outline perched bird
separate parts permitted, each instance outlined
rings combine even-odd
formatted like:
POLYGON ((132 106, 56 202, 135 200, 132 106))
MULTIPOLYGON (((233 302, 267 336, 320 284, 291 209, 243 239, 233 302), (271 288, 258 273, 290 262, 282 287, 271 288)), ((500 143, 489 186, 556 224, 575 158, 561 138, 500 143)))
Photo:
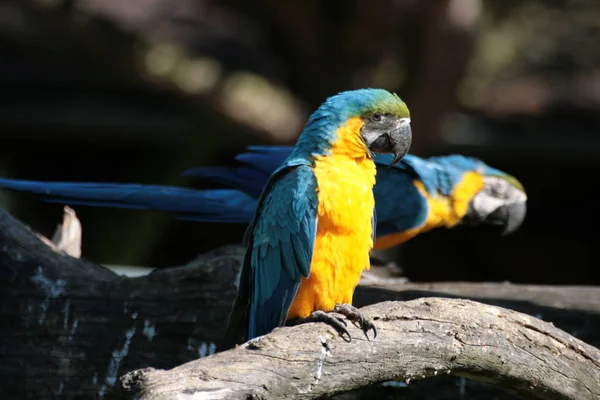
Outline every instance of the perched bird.
POLYGON ((369 269, 369 254, 373 245, 376 221, 373 188, 376 172, 372 153, 392 153, 391 165, 407 154, 411 141, 410 117, 408 107, 395 95, 381 89, 363 89, 340 93, 327 99, 310 117, 291 153, 269 178, 259 198, 253 219, 248 228, 244 240, 247 250, 241 273, 238 294, 231 313, 225 340, 225 348, 267 333, 289 320, 294 322, 321 321, 329 323, 343 336, 350 338, 343 321, 328 312, 335 311, 358 323, 366 334, 372 328, 376 336, 375 326, 351 305, 354 291, 364 270, 369 269))
MULTIPOLYGON (((374 154, 377 171, 374 195, 376 205, 377 225, 375 249, 380 250, 404 243, 417 235, 435 228, 451 228, 458 225, 473 226, 487 224, 499 227, 504 235, 516 231, 525 219, 527 195, 522 185, 516 178, 477 159, 458 155, 435 157, 424 159, 409 154, 390 168, 391 155, 386 154, 374 154)), ((111 183, 46 182, 6 179, 0 179, 0 187, 42 195, 45 201, 69 204, 157 210, 171 212, 177 218, 207 222, 238 223, 249 223, 253 218, 258 198, 270 176, 292 152, 293 146, 252 146, 236 157, 238 165, 231 167, 209 166, 193 168, 184 172, 185 176, 196 176, 211 180, 229 188, 201 190, 169 186, 111 183)))

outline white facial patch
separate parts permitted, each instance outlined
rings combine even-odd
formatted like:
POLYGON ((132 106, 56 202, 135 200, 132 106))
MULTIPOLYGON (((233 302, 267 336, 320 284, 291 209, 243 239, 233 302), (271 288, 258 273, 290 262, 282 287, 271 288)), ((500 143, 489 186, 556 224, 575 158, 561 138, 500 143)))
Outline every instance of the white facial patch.
POLYGON ((492 176, 484 177, 485 187, 474 197, 471 203, 472 207, 476 210, 479 215, 484 218, 489 215, 500 207, 505 205, 525 202, 527 199, 527 195, 512 185, 507 181, 499 177, 492 176))

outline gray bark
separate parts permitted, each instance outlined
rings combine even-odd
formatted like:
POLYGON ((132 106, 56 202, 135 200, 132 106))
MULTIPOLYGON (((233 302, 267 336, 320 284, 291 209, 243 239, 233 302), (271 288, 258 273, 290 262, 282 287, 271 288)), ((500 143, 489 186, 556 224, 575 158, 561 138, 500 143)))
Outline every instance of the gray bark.
POLYGON ((118 377, 127 371, 146 366, 168 368, 211 353, 223 332, 232 300, 237 290, 234 283, 242 254, 237 247, 219 249, 182 267, 160 270, 139 278, 122 277, 103 267, 83 259, 75 259, 47 245, 11 216, 0 210, 0 308, 3 322, 0 326, 0 399, 24 399, 55 398, 66 399, 93 398, 108 398, 113 395, 118 377))
POLYGON ((323 324, 310 324, 276 329, 271 334, 254 339, 235 349, 188 363, 168 371, 149 369, 131 372, 122 378, 123 387, 136 392, 136 400, 164 400, 182 398, 238 399, 311 399, 346 391, 388 380, 412 381, 448 373, 491 382, 525 397, 544 399, 596 399, 600 397, 600 351, 574 338, 551 324, 517 312, 462 299, 427 298, 404 302, 385 302, 366 307, 362 310, 377 323, 379 334, 374 341, 366 340, 358 328, 352 329, 353 340, 349 343, 340 338, 333 329, 323 324))

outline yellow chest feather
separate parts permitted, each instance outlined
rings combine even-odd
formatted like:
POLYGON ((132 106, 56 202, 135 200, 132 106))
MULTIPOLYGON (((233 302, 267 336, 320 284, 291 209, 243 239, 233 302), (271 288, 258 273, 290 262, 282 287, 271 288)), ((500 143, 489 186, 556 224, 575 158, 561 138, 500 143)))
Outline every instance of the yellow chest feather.
POLYGON ((351 304, 354 290, 360 279, 362 271, 369 268, 369 254, 372 247, 372 217, 374 206, 374 201, 372 189, 375 182, 376 169, 373 161, 365 157, 361 159, 354 159, 347 156, 334 154, 316 160, 314 171, 316 176, 318 188, 318 215, 317 230, 311 265, 311 273, 308 279, 303 279, 288 315, 288 319, 307 317, 312 312, 316 310, 330 311, 336 304, 343 303, 351 304))

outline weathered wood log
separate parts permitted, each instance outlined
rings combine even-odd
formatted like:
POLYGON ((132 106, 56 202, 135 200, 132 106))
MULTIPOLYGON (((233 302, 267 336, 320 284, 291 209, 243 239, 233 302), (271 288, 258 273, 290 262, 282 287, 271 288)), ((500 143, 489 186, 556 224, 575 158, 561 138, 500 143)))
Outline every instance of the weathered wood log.
POLYGON ((0 398, 103 398, 112 392, 119 375, 133 369, 151 365, 166 368, 209 354, 222 334, 236 289, 234 284, 242 253, 236 255, 237 248, 225 248, 199 258, 187 266, 159 271, 140 278, 124 278, 103 267, 85 260, 72 258, 48 246, 10 215, 0 210, 0 310, 3 322, 0 326, 0 398))
MULTIPOLYGON (((136 278, 125 278, 89 261, 70 257, 44 243, 17 220, 0 210, 0 311, 3 321, 0 325, 0 398, 38 399, 55 397, 64 399, 85 398, 114 398, 117 378, 127 372, 144 367, 167 369, 212 353, 223 333, 228 313, 236 291, 236 281, 244 250, 238 246, 228 246, 201 256, 184 266, 158 270, 147 276, 136 278)), ((381 284, 357 289, 355 303, 360 306, 387 300, 409 300, 421 297, 465 297, 539 316, 594 346, 600 346, 600 290, 592 287, 564 287, 491 284, 450 283, 446 284, 381 284)), ((479 392, 480 387, 467 380, 466 388, 479 392)), ((427 385, 428 380, 413 386, 427 385)))
POLYGON ((346 391, 382 381, 397 380, 408 382, 444 374, 454 374, 492 382, 524 396, 542 399, 596 399, 600 397, 600 351, 574 338, 551 324, 517 312, 462 299, 425 298, 406 302, 385 302, 363 308, 364 313, 373 319, 380 333, 373 341, 365 339, 358 328, 352 329, 353 341, 347 342, 326 324, 307 324, 277 329, 270 334, 252 340, 234 349, 188 363, 168 371, 148 369, 131 372, 122 378, 124 387, 137 393, 134 398, 142 400, 169 400, 183 397, 221 399, 311 399, 346 391))

